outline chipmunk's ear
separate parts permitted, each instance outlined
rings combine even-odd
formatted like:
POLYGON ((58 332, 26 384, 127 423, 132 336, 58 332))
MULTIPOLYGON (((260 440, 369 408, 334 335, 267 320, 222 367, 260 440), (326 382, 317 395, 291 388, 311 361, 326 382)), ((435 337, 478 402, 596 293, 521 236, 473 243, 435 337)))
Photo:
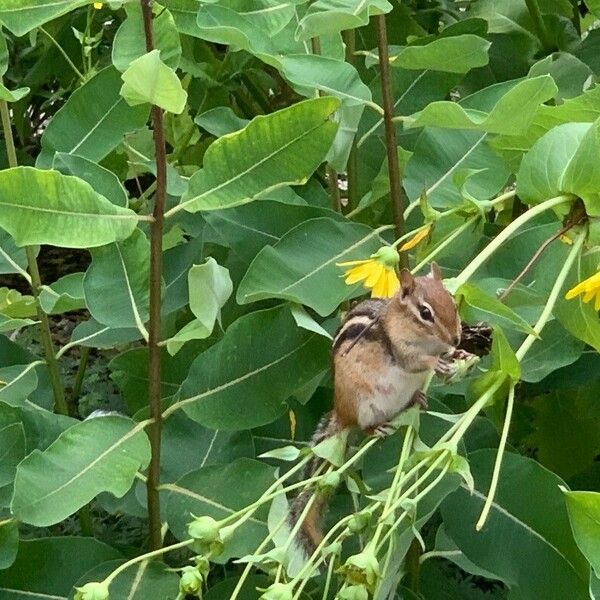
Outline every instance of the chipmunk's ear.
POLYGON ((400 272, 399 280, 400 280, 401 292, 402 298, 413 292, 415 288, 415 281, 413 276, 408 269, 404 268, 400 272))
POLYGON ((430 266, 430 276, 434 279, 440 281, 442 280, 442 274, 439 266, 436 262, 432 262, 430 266))

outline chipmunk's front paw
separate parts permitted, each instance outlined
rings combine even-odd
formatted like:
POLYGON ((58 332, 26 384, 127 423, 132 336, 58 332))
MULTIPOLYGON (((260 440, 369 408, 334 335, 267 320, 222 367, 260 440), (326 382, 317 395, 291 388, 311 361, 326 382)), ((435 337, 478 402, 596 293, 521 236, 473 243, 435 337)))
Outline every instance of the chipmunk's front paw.
POLYGON ((446 360, 442 358, 438 358, 436 365, 434 369, 435 374, 444 379, 448 379, 454 375, 457 369, 457 366, 455 362, 446 360))
POLYGON ((373 428, 372 433, 373 436, 381 438, 387 437, 393 434, 398 430, 390 422, 386 422, 379 425, 373 428))
POLYGON ((428 410, 429 408, 426 394, 421 390, 417 390, 413 395, 411 399, 411 405, 418 405, 424 410, 428 410))

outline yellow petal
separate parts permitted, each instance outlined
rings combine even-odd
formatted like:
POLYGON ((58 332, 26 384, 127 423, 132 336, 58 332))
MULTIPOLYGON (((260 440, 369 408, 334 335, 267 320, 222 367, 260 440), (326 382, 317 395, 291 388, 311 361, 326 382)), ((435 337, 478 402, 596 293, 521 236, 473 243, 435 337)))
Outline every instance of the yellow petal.
POLYGON ((361 260, 358 260, 350 261, 335 263, 337 267, 351 267, 353 266, 365 264, 371 262, 371 259, 365 259, 361 260))
POLYGON ((596 311, 600 311, 600 293, 597 292, 596 294, 595 305, 595 309, 596 311))
POLYGON ((96 9, 98 10, 102 8, 103 4, 103 2, 94 2, 93 5, 94 9, 96 9))
POLYGON ((347 270, 345 282, 348 285, 352 285, 367 278, 371 272, 371 264, 365 264, 353 268, 348 271, 347 270))
POLYGON ((584 293, 582 300, 585 304, 589 302, 593 299, 596 294, 597 293, 593 290, 589 290, 584 293))
POLYGON ((375 283, 372 290, 371 296, 380 298, 385 297, 386 290, 386 286, 387 278, 385 272, 382 272, 380 277, 375 283))
POLYGON ((400 286, 399 282, 398 277, 395 272, 391 271, 388 274, 388 297, 394 296, 397 292, 400 286))
POLYGON ((370 266, 370 274, 364 282, 364 287, 371 288, 378 284, 381 279, 385 273, 385 267, 379 263, 373 262, 370 266))
POLYGON ((573 244, 573 240, 569 237, 566 235, 564 234, 559 236, 560 241, 568 245, 572 245, 573 244))
POLYGON ((400 247, 398 251, 407 251, 415 247, 420 242, 425 238, 426 238, 429 233, 431 229, 431 225, 428 225, 419 231, 409 240, 400 247))
POLYGON ((584 283, 580 283, 566 292, 565 297, 567 299, 572 299, 579 295, 580 294, 585 292, 586 291, 584 283))

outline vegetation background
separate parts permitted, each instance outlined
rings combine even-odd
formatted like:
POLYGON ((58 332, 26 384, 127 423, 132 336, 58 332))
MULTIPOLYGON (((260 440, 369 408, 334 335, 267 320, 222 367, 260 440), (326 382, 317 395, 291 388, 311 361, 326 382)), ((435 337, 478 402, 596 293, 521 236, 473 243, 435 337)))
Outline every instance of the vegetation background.
POLYGON ((600 245, 600 3, 596 0, 259 0, 91 2, 87 0, 0 0, 0 108, 4 143, 0 155, 0 594, 4 599, 217 599, 375 598, 573 600, 600 597, 600 245), (312 455, 306 442, 331 401, 330 344, 348 301, 367 294, 361 283, 346 285, 339 262, 362 260, 393 282, 390 266, 371 256, 384 246, 400 249, 400 264, 422 273, 433 259, 439 263, 466 322, 488 321, 494 328, 492 354, 449 384, 430 383, 430 412, 406 411, 397 423, 399 432, 383 440, 335 438, 313 450, 328 461, 309 482, 297 476, 312 455), (299 556, 286 523, 287 494, 304 489, 313 494, 332 494, 328 537, 311 557, 299 556), (121 413, 85 420, 97 407, 121 413))

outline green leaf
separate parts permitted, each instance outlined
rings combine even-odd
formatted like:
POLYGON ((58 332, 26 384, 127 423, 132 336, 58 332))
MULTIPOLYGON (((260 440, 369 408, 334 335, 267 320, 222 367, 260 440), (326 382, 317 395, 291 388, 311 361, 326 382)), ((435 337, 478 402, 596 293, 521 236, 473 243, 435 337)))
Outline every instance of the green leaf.
POLYGON ((9 232, 19 246, 35 244, 48 244, 72 248, 89 248, 103 245, 130 237, 139 219, 133 211, 116 206, 97 193, 85 182, 75 177, 63 175, 56 171, 46 171, 30 167, 17 167, 0 171, 0 226, 9 232))
POLYGON ((203 339, 211 335, 216 322, 221 322, 221 309, 229 298, 233 290, 233 285, 228 270, 217 263, 214 258, 209 257, 203 265, 193 265, 188 272, 189 306, 196 319, 189 323, 167 342, 167 348, 170 354, 176 354, 186 341, 193 339, 203 339))
MULTIPOLYGON (((112 63, 121 72, 125 72, 131 63, 147 53, 141 7, 138 3, 125 4, 127 17, 121 24, 114 37, 112 49, 112 63)), ((155 9, 153 21, 154 47, 159 50, 161 61, 173 70, 178 67, 182 52, 179 35, 172 16, 167 8, 155 9)))
POLYGON ((48 314, 57 314, 80 309, 85 307, 83 284, 84 273, 72 273, 59 279, 51 285, 41 285, 39 298, 40 304, 44 312, 48 314))
POLYGON ((112 67, 106 67, 73 93, 50 121, 41 138, 42 150, 36 161, 37 167, 48 168, 52 165, 54 153, 58 151, 77 155, 93 161, 99 161, 121 143, 124 135, 145 125, 149 112, 149 106, 130 107, 119 94, 121 84, 120 73, 112 67))
POLYGON ((299 103, 266 116, 255 117, 243 130, 219 139, 211 145, 204 156, 202 169, 196 172, 189 181, 189 188, 177 209, 185 208, 189 212, 233 207, 252 201, 260 193, 286 185, 304 183, 324 159, 338 127, 329 118, 339 105, 339 101, 331 96, 299 103))
POLYGON ((8 102, 16 102, 28 95, 30 91, 30 87, 23 87, 12 91, 7 88, 0 82, 0 100, 4 100, 8 102))
POLYGON ((409 119, 407 127, 433 126, 462 129, 473 129, 478 131, 505 134, 516 134, 525 132, 530 125, 540 104, 554 97, 558 89, 550 75, 543 75, 535 78, 523 80, 506 92, 489 112, 466 108, 455 102, 446 101, 432 102, 423 110, 409 119))
POLYGON ((487 143, 487 134, 472 131, 425 128, 419 136, 412 155, 408 161, 406 168, 404 183, 409 200, 416 200, 425 192, 429 204, 435 208, 455 207, 462 200, 461 190, 453 183, 453 176, 459 169, 485 169, 471 176, 465 185, 470 195, 480 200, 488 199, 496 195, 504 186, 510 173, 501 158, 494 153, 487 143))
POLYGON ((19 318, 35 316, 37 313, 35 300, 33 296, 20 294, 17 290, 4 287, 0 289, 0 313, 7 317, 19 318))
POLYGON ((136 229, 133 235, 124 241, 107 245, 92 252, 92 263, 85 274, 83 285, 86 304, 93 318, 98 322, 113 328, 131 328, 136 327, 143 332, 148 316, 149 294, 148 288, 149 268, 149 243, 142 230, 136 229))
POLYGON ((38 379, 35 368, 41 362, 37 361, 26 365, 13 365, 0 368, 0 401, 4 402, 12 406, 22 406, 29 394, 37 388, 38 383, 38 379))
POLYGON ((273 246, 265 246, 253 261, 240 284, 237 293, 237 303, 244 304, 268 298, 280 298, 309 306, 322 316, 327 316, 345 299, 363 292, 362 286, 347 286, 342 278, 343 270, 335 264, 350 260, 367 258, 383 244, 377 232, 363 225, 347 222, 337 222, 327 218, 317 218, 302 223, 287 233, 273 246), (306 240, 314 240, 312 244, 306 244, 306 240))
POLYGON ((401 50, 399 54, 390 59, 391 65, 414 70, 429 69, 442 72, 465 73, 474 68, 486 66, 489 61, 488 53, 491 43, 481 37, 470 34, 465 34, 449 37, 442 37, 424 45, 407 46, 401 50))
POLYGON ((324 372, 328 364, 328 342, 322 337, 297 327, 288 307, 278 307, 269 310, 252 313, 240 318, 228 328, 223 339, 198 356, 192 364, 187 379, 183 382, 179 395, 179 404, 191 418, 208 427, 232 430, 253 428, 273 421, 286 410, 285 400, 305 384, 324 372), (290 369, 294 370, 294 377, 289 377, 290 369))
POLYGON ((12 318, 0 313, 0 333, 10 332, 23 327, 31 325, 36 323, 38 321, 33 321, 29 319, 12 318))
POLYGON ((19 248, 11 237, 7 232, 0 228, 0 274, 18 273, 26 270, 27 262, 26 252, 24 248, 19 248))
POLYGON ((475 480, 475 489, 472 495, 464 484, 443 502, 441 511, 447 533, 468 559, 480 568, 487 570, 506 583, 515 598, 542 598, 550 600, 563 600, 567 598, 587 598, 589 568, 573 541, 562 495, 559 489, 560 479, 531 459, 505 452, 497 490, 486 525, 481 531, 476 531, 475 526, 487 494, 497 450, 481 450, 470 454, 471 470, 475 480))
POLYGON ((129 66, 121 77, 124 83, 120 90, 120 94, 130 106, 134 106, 146 103, 159 106, 165 110, 175 114, 181 114, 186 106, 187 98, 187 92, 182 88, 181 83, 174 70, 163 63, 160 58, 160 51, 156 49, 131 62, 129 66))
MULTIPOLYGON (((166 508, 167 522, 177 539, 187 539, 187 525, 192 519, 192 514, 196 516, 207 515, 219 520, 229 516, 234 512, 254 502, 275 481, 275 469, 263 463, 248 459, 239 459, 225 466, 205 467, 187 474, 170 487, 170 493, 167 499, 166 508)), ((267 534, 267 514, 268 504, 266 504, 236 530, 231 540, 226 543, 223 554, 217 557, 219 563, 253 552, 267 534)))
POLYGON ((243 129, 250 121, 237 116, 230 107, 223 106, 219 106, 204 112, 194 118, 194 122, 211 134, 218 137, 243 129))
POLYGON ((310 4, 305 16, 299 21, 296 37, 301 40, 305 40, 325 34, 330 34, 367 25, 371 16, 389 13, 392 9, 392 5, 385 0, 318 0, 310 4))
POLYGON ((491 369, 504 373, 510 377, 515 383, 520 379, 521 369, 519 362, 517 358, 501 328, 495 327, 493 335, 491 355, 492 360, 491 369))
POLYGON ((307 97, 313 97, 317 91, 339 98, 347 106, 363 105, 371 102, 371 91, 362 81, 357 71, 351 64, 318 55, 288 55, 280 59, 283 75, 292 85, 296 91, 307 97))
POLYGON ((16 559, 10 568, 0 572, 0 591, 4 600, 61 600, 67 597, 75 583, 87 572, 98 564, 110 560, 121 558, 121 554, 110 546, 91 537, 60 536, 37 539, 25 539, 20 541, 16 559))
POLYGON ((600 577, 600 493, 581 491, 569 491, 563 488, 566 504, 573 533, 576 543, 591 565, 597 577, 600 577))
POLYGON ((116 175, 112 172, 93 161, 79 156, 62 152, 57 152, 54 157, 52 167, 65 175, 73 175, 87 182, 96 192, 109 200, 115 205, 126 208, 128 205, 128 200, 126 192, 116 175))
POLYGON ((21 36, 51 20, 68 13, 81 6, 89 4, 89 0, 4 0, 0 6, 0 20, 11 32, 17 36, 21 36))
POLYGON ((12 511, 18 519, 32 525, 45 526, 60 522, 86 504, 100 492, 108 491, 118 497, 124 496, 134 480, 136 472, 148 464, 150 457, 150 448, 148 438, 139 425, 124 417, 108 416, 81 422, 68 429, 43 452, 34 451, 19 464, 15 481, 15 490, 11 506, 12 511))
MULTIPOLYGON (((10 498, 12 494, 13 483, 17 466, 26 455, 25 433, 23 424, 18 422, 0 428, 0 506, 7 507, 10 503, 10 498)), ((0 519, 0 541, 3 536, 8 536, 8 539, 12 539, 12 535, 11 528, 6 526, 0 519)), ((8 564, 3 564, 10 560, 12 563, 13 554, 11 559, 2 555, 2 551, 0 551, 0 568, 7 568, 8 564)))
POLYGON ((77 325, 72 334, 70 344, 78 345, 95 348, 112 348, 116 346, 140 339, 142 336, 137 327, 125 328, 113 328, 99 323, 92 318, 77 325))
POLYGON ((474 284, 470 283, 465 283, 456 291, 456 298, 460 308, 461 315, 466 321, 473 322, 480 320, 485 320, 491 323, 517 330, 529 334, 535 335, 533 328, 521 317, 510 308, 492 296, 486 293, 474 284))
POLYGON ((9 520, 0 524, 0 570, 6 569, 12 565, 17 555, 19 543, 19 528, 17 520, 9 520))

